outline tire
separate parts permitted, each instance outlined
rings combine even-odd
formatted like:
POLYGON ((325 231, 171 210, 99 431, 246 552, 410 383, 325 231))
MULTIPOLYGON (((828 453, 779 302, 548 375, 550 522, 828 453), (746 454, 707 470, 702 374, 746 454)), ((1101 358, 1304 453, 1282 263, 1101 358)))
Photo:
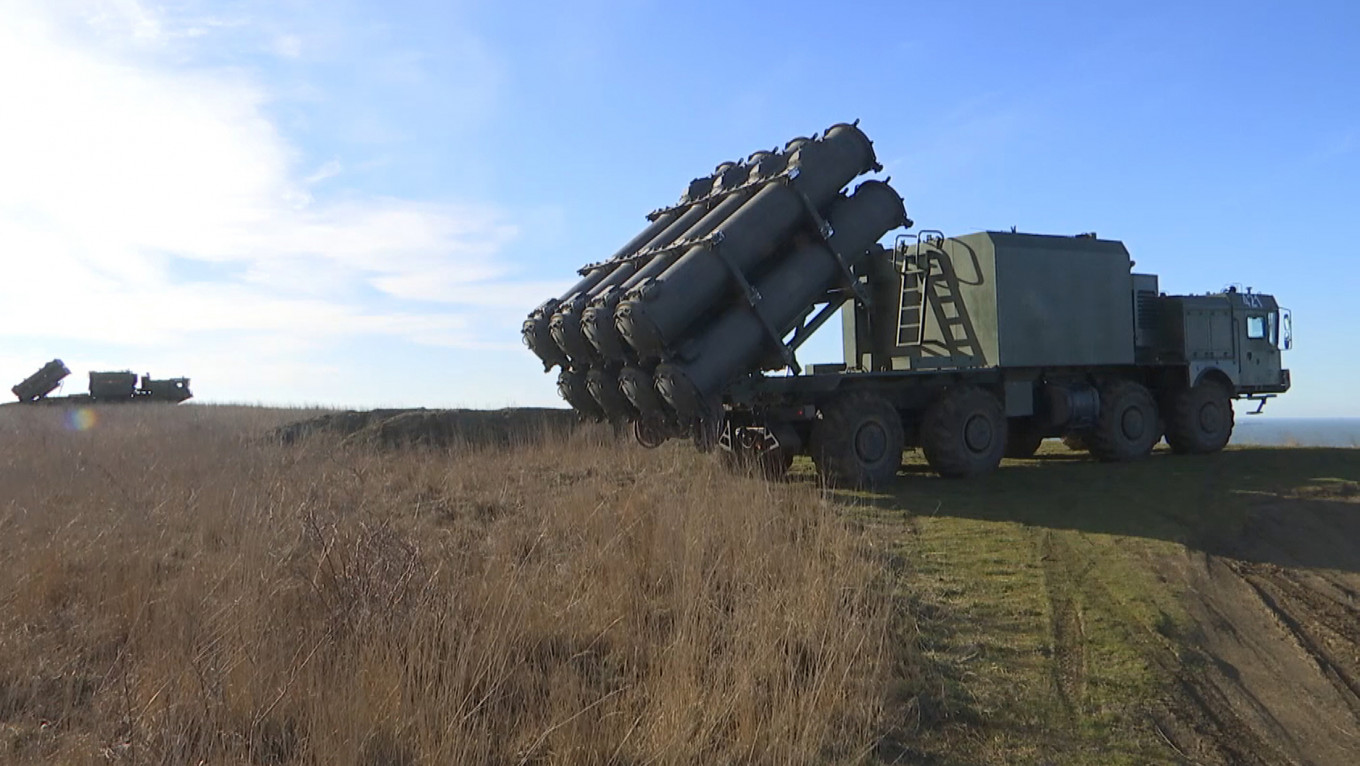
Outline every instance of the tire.
POLYGON ((812 455, 819 474, 826 483, 836 486, 860 488, 876 488, 891 483, 901 465, 905 438, 900 414, 893 405, 880 395, 867 392, 851 392, 837 397, 821 408, 811 434, 812 455))
POLYGON ((1004 457, 1014 459, 1029 459, 1035 455, 1045 437, 1043 431, 1036 427, 1032 419, 1028 418, 1015 418, 1009 420, 1007 428, 1007 439, 1004 457))
POLYGON ((1165 439, 1176 454, 1208 454, 1222 450, 1230 440, 1235 424, 1235 415, 1228 392, 1223 386, 1210 382, 1203 382, 1195 386, 1173 392, 1167 400, 1166 413, 1167 426, 1165 439))
POLYGON ((1156 401, 1146 387, 1136 382, 1119 379, 1106 384, 1100 388, 1100 409, 1095 427, 1085 436, 1091 452, 1099 459, 1106 462, 1123 462, 1141 459, 1149 455, 1161 436, 1161 428, 1156 401))
POLYGON ((648 449, 655 449, 672 436, 671 430, 664 421, 654 417, 644 416, 633 423, 634 436, 638 444, 648 449))
POLYGON ((921 423, 922 450, 928 463, 939 475, 950 478, 967 478, 989 473, 997 467, 1007 447, 1007 422, 1001 404, 993 394, 973 386, 963 386, 948 390, 927 409, 921 423))

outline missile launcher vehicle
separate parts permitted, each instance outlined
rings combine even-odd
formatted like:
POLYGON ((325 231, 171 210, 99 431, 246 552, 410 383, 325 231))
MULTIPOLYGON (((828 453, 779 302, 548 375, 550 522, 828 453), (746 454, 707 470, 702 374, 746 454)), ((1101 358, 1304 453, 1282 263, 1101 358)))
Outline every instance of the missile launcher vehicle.
POLYGON ((34 402, 45 398, 58 388, 62 381, 70 374, 70 370, 66 367, 61 359, 54 359, 11 389, 20 402, 34 402))
POLYGON ((154 402, 179 403, 192 398, 188 378, 152 379, 149 373, 140 377, 131 371, 108 372, 90 372, 89 377, 89 393, 54 397, 50 395, 66 377, 70 375, 70 371, 60 359, 55 359, 11 389, 21 403, 66 404, 119 403, 128 402, 149 403, 154 402))
POLYGON ((823 479, 839 485, 878 486, 897 474, 905 448, 920 448, 933 470, 946 477, 972 477, 995 469, 1003 457, 1031 457, 1045 437, 1057 437, 1108 462, 1145 457, 1163 437, 1175 453, 1213 453, 1228 444, 1234 425, 1233 399, 1254 400, 1260 406, 1291 386, 1280 352, 1291 346, 1291 316, 1271 296, 1237 288, 1204 295, 1163 295, 1155 275, 1137 273, 1123 243, 1096 238, 987 231, 949 238, 937 230, 897 235, 891 248, 879 243, 895 230, 912 228, 901 199, 886 180, 866 180, 845 191, 858 176, 880 169, 871 143, 857 125, 841 124, 810 138, 795 138, 781 150, 758 152, 692 182, 675 205, 650 213, 648 226, 609 258, 583 268, 577 285, 533 310, 523 325, 523 340, 549 370, 559 366, 558 393, 585 418, 632 423, 639 442, 652 447, 672 438, 690 438, 702 450, 716 450, 731 465, 779 475, 798 454, 810 455, 823 479), (800 346, 837 311, 842 316, 844 361, 802 368, 795 355, 800 346))
POLYGON ((96 402, 156 402, 179 403, 192 397, 188 378, 176 378, 160 380, 153 380, 149 373, 141 376, 129 371, 116 372, 90 372, 89 377, 89 389, 91 399, 96 402))

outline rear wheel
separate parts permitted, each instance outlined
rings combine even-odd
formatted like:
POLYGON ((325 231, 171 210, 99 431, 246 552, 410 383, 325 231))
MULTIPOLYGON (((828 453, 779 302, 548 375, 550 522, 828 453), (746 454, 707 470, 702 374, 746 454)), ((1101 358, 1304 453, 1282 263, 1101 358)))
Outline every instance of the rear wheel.
POLYGON ((1085 436, 1091 452, 1102 461, 1119 462, 1136 460, 1147 456, 1161 437, 1161 427, 1156 402, 1146 387, 1136 382, 1121 379, 1110 382, 1100 388, 1100 409, 1095 427, 1085 436))
POLYGON ((820 409, 811 436, 814 461, 820 475, 829 484, 854 487, 880 487, 892 481, 901 465, 905 439, 900 415, 894 406, 882 396, 867 392, 853 392, 836 398, 820 409))
POLYGON ((1179 454, 1205 454, 1219 451, 1225 447, 1230 439, 1235 423, 1234 414, 1227 388, 1215 383, 1203 382, 1195 386, 1174 392, 1167 401, 1167 428, 1166 439, 1173 451, 1179 454))
POLYGON ((953 478, 971 477, 991 472, 999 464, 1007 445, 1007 422, 1001 405, 997 398, 983 389, 971 386, 949 389, 926 410, 921 425, 922 450, 929 465, 942 476, 953 478))

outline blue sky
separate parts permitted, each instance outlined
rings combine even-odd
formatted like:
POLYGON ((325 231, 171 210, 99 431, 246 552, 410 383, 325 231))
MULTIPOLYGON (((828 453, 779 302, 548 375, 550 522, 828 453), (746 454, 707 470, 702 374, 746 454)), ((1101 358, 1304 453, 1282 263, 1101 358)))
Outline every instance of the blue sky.
MULTIPOLYGON (((846 120, 860 119, 917 224, 955 234, 995 227, 1057 234, 1091 231, 1126 242, 1141 270, 1160 274, 1164 291, 1201 293, 1235 282, 1275 294, 1295 312, 1294 391, 1269 407, 1275 415, 1360 415, 1354 396, 1360 263, 1349 230, 1360 210, 1360 50, 1360 7, 1352 3, 750 3, 576 2, 571 4, 0 0, 0 312, 0 371, 17 381, 54 355, 67 360, 77 392, 88 369, 121 368, 191 376, 200 400, 344 405, 479 406, 557 404, 552 377, 518 344, 518 324, 528 310, 569 282, 578 265, 605 257, 643 225, 645 212, 673 201, 689 180, 718 164, 846 120)), ((839 359, 839 332, 829 326, 802 356, 807 361, 839 359)))

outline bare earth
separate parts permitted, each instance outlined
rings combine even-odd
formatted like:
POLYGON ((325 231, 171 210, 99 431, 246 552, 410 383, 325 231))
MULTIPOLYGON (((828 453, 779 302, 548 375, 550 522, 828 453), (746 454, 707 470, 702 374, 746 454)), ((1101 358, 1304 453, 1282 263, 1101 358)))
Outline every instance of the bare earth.
POLYGON ((1158 571, 1188 584, 1187 610, 1194 622, 1193 644, 1206 661, 1200 668, 1181 671, 1185 704, 1169 713, 1173 740, 1195 761, 1252 764, 1289 763, 1352 764, 1360 753, 1360 574, 1360 505, 1353 484, 1340 484, 1330 496, 1322 492, 1298 499, 1272 499, 1254 502, 1242 534, 1227 547, 1237 555, 1221 556, 1195 551, 1164 558, 1158 571))
POLYGON ((933 478, 911 463, 891 495, 853 498, 903 562, 900 580, 935 675, 920 691, 893 746, 880 751, 881 761, 943 764, 1032 763, 1360 764, 1360 450, 1234 449, 1219 455, 1183 459, 1161 451, 1145 462, 1104 466, 1049 444, 1035 460, 1006 462, 996 475, 980 482, 956 483, 933 478))

